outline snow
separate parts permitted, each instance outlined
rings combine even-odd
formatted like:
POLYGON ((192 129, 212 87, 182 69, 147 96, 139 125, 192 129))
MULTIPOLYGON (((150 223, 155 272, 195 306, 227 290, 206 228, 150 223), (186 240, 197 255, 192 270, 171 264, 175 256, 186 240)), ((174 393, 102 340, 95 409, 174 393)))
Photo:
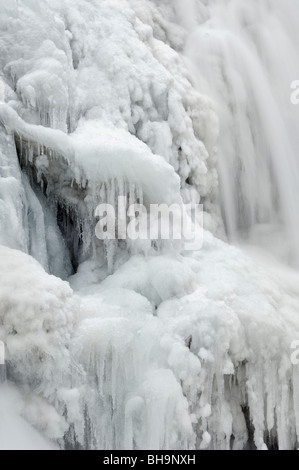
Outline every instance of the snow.
POLYGON ((290 346, 293 338, 298 336, 298 275, 291 271, 282 275, 279 270, 261 268, 236 248, 230 247, 206 234, 207 247, 195 257, 184 258, 155 256, 145 261, 141 256, 133 258, 103 283, 85 286, 79 300, 66 283, 44 273, 38 263, 19 252, 1 248, 1 276, 5 281, 0 290, 1 310, 5 323, 0 332, 7 345, 8 360, 14 363, 10 379, 23 383, 21 390, 28 397, 27 379, 40 382, 37 396, 31 391, 32 406, 26 408, 26 417, 49 437, 61 438, 66 429, 65 419, 61 413, 65 405, 68 410, 68 424, 73 423, 76 437, 72 445, 84 444, 84 414, 86 410, 93 423, 90 438, 98 448, 193 449, 197 441, 200 448, 230 448, 231 433, 235 436, 234 449, 247 446, 248 432, 242 409, 249 407, 255 429, 254 442, 259 449, 265 445, 264 436, 266 431, 277 434, 280 448, 293 448, 296 441, 295 396, 291 383, 298 383, 298 371, 290 362, 290 346), (160 271, 158 263, 163 267, 171 266, 166 275, 161 272, 161 280, 155 278, 160 271), (46 416, 47 427, 43 425, 42 415, 46 416), (185 341, 191 336, 190 348, 185 341), (11 289, 14 283, 19 287, 11 289))
POLYGON ((0 411, 1 415, 0 430, 0 450, 58 450, 55 446, 45 439, 23 419, 18 414, 15 404, 16 401, 20 400, 17 391, 10 387, 2 387, 0 389, 0 411))
MULTIPOLYGON (((283 52, 296 39, 296 25, 291 18, 294 9, 288 1, 286 10, 273 8, 273 2, 262 2, 256 12, 242 0, 229 1, 229 8, 219 2, 124 0, 42 0, 0 1, 0 338, 6 346, 6 384, 0 384, 0 448, 123 449, 169 450, 269 448, 295 449, 299 441, 299 371, 291 362, 292 344, 299 336, 299 303, 298 272, 262 251, 272 243, 268 233, 275 227, 274 239, 281 240, 281 233, 297 234, 296 226, 289 223, 296 204, 287 204, 296 193, 296 172, 291 176, 293 153, 287 150, 296 147, 294 128, 279 130, 282 118, 276 114, 282 100, 278 70, 281 65, 267 37, 277 24, 283 52), (197 252, 187 252, 172 244, 162 243, 157 246, 127 242, 101 242, 95 238, 95 208, 106 201, 116 207, 118 195, 127 196, 128 202, 179 204, 192 201, 204 203, 204 246, 197 252), (220 212, 217 167, 217 151, 220 177, 220 196, 226 224, 239 234, 238 205, 272 214, 273 218, 246 218, 246 234, 261 248, 231 246, 217 237, 225 238, 220 212), (230 196, 235 188, 232 169, 241 158, 243 193, 230 196), (252 78, 251 65, 258 71, 266 96, 259 102, 261 90, 252 78), (254 33, 241 22, 257 18, 262 27, 254 33), (267 157, 274 164, 279 185, 271 184, 267 157), (265 58, 255 46, 259 36, 267 53, 265 58), (277 209, 271 195, 278 192, 282 201, 277 209), (257 142, 250 134, 248 119, 253 122, 257 142), (253 190, 254 175, 258 175, 258 191, 253 190), (236 117, 229 108, 235 96, 236 117), (230 84, 236 86, 236 94, 228 93, 230 84), (285 153, 289 166, 280 160, 285 153), (260 111, 271 104, 269 113, 260 111)), ((281 247, 280 258, 292 252, 291 235, 281 247)))
POLYGON ((121 129, 115 129, 103 126, 101 122, 88 122, 81 129, 80 125, 70 140, 67 135, 60 131, 46 128, 42 126, 29 125, 22 121, 18 116, 9 106, 2 104, 0 108, 0 118, 3 125, 11 132, 15 132, 20 135, 20 145, 23 150, 28 146, 28 156, 37 168, 37 172, 46 176, 50 164, 49 159, 64 158, 68 167, 75 168, 74 179, 81 187, 85 184, 95 185, 113 178, 118 181, 133 182, 140 185, 149 201, 156 203, 165 202, 169 204, 180 201, 179 193, 180 187, 180 181, 178 176, 162 157, 152 154, 149 148, 139 140, 121 129), (40 151, 36 156, 34 146, 40 146, 40 151), (164 182, 162 187, 158 174, 164 182))

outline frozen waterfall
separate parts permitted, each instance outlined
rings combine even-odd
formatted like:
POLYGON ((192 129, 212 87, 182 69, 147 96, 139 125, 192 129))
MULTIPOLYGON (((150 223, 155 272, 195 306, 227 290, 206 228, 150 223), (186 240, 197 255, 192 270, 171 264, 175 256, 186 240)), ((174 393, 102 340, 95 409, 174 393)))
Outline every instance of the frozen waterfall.
POLYGON ((0 341, 5 347, 6 363, 0 386, 0 448, 137 450, 294 449, 299 446, 299 366, 291 363, 292 343, 299 338, 299 212, 298 109, 290 101, 292 81, 299 79, 299 60, 297 56, 299 6, 289 0, 23 0, 0 1, 0 341), (96 206, 106 202, 117 208, 119 195, 125 197, 126 204, 202 204, 204 209, 204 244, 201 250, 187 253, 180 244, 96 239, 96 206), (269 251, 274 257, 246 253, 250 244, 269 251))

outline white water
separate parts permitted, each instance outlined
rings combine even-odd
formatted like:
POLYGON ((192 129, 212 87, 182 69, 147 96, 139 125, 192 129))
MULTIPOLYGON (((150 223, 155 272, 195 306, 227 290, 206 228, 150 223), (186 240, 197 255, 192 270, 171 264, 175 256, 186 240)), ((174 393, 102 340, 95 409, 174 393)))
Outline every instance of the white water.
POLYGON ((299 77, 299 57, 298 52, 299 34, 298 23, 299 7, 295 1, 265 0, 210 0, 204 14, 201 6, 198 24, 194 23, 194 12, 198 7, 198 2, 194 1, 179 10, 180 17, 185 14, 185 22, 190 32, 185 50, 196 71, 199 89, 213 97, 220 123, 220 134, 218 158, 218 165, 220 180, 220 198, 223 216, 229 237, 234 242, 242 240, 261 245, 273 251, 287 262, 299 267, 299 246, 298 241, 299 221, 299 108, 291 103, 291 83, 299 77))

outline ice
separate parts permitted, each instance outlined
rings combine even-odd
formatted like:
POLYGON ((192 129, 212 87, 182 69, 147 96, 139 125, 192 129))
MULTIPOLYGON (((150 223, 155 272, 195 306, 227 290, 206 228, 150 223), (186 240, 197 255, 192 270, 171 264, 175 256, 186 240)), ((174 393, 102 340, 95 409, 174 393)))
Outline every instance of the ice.
MULTIPOLYGON (((7 105, 2 104, 0 110, 0 118, 7 131, 15 135, 21 165, 31 168, 33 178, 41 187, 42 191, 57 207, 57 212, 63 207, 66 212, 65 216, 73 219, 71 223, 77 224, 77 232, 82 231, 81 239, 70 240, 69 246, 75 268, 95 251, 94 238, 96 208, 101 203, 109 203, 116 209, 119 196, 126 196, 130 206, 137 202, 141 204, 182 203, 180 192, 180 180, 173 168, 160 155, 154 155, 146 145, 123 130, 106 127, 98 122, 88 122, 69 137, 61 131, 25 123, 7 105), (79 253, 79 243, 84 246, 79 253)), ((114 243, 106 247, 109 271, 113 270, 114 258, 114 243)), ((72 236, 69 232, 70 221, 64 219, 62 228, 68 239, 72 236)))
MULTIPOLYGON (((209 246, 196 257, 175 259, 167 275, 169 285, 181 285, 181 295, 174 298, 173 291, 160 287, 161 282, 154 283, 158 262, 162 267, 168 264, 158 255, 145 262, 141 257, 135 260, 139 275, 134 282, 134 259, 103 283, 86 284, 79 303, 65 283, 42 273, 42 268, 27 256, 3 248, 1 254, 6 280, 0 292, 2 311, 6 318, 5 335, 9 358, 15 366, 10 371, 10 379, 18 379, 27 395, 27 378, 36 381, 41 373, 43 380, 36 398, 31 395, 32 405, 26 407, 26 417, 50 437, 61 435, 66 427, 63 416, 65 405, 69 411, 68 424, 73 426, 73 433, 66 433, 67 447, 133 448, 146 449, 165 448, 192 449, 196 444, 201 448, 230 448, 232 434, 234 449, 248 446, 249 431, 246 419, 250 419, 254 427, 254 443, 259 448, 272 444, 266 433, 282 448, 293 448, 296 442, 295 397, 291 383, 299 373, 289 360, 291 339, 299 334, 297 317, 298 275, 260 268, 256 271, 256 264, 239 251, 207 235, 209 246), (35 302, 26 300, 27 283, 36 286, 35 302), (18 297, 12 294, 9 287, 14 281, 23 286, 24 293, 18 288, 18 297), (35 414, 34 409, 43 410, 47 417, 47 429, 43 427, 41 413, 35 414), (197 280, 190 293, 191 281, 195 276, 197 280), (40 312, 43 297, 46 301, 44 311, 40 312), (57 407, 58 416, 54 415, 51 406, 57 407), (39 355, 44 357, 43 363, 38 365, 39 355), (29 265, 32 280, 27 278, 29 265), (62 420, 57 429, 59 413, 62 420), (142 282, 141 272, 147 275, 142 282), (182 276, 184 262, 186 274, 182 276), (23 314, 18 314, 18 304, 23 314), (51 311, 51 321, 46 318, 51 311)), ((84 283, 77 278, 76 282, 84 289, 84 283)))
POLYGON ((101 0, 20 0, 8 3, 0 0, 0 340, 6 344, 6 383, 0 383, 0 448, 23 448, 176 450, 299 448, 299 371, 291 362, 292 344, 299 336, 299 301, 298 274, 285 261, 296 256, 297 216, 296 122, 281 86, 296 78, 297 7, 290 1, 254 1, 250 5, 243 0, 213 1, 101 0), (204 246, 197 252, 184 252, 181 245, 122 240, 98 240, 95 235, 97 206, 108 202, 117 210, 118 196, 125 196, 124 205, 204 203, 204 246), (229 236, 238 240, 244 238, 260 246, 241 248, 225 243, 224 224, 229 236), (276 246, 280 242, 277 258, 265 254, 264 247, 276 246))

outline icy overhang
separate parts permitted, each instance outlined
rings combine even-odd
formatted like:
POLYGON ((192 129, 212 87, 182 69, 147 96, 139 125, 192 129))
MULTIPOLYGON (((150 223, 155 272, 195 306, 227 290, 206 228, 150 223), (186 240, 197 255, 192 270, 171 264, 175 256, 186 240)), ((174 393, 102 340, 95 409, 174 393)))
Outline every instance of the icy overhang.
MULTIPOLYGON (((0 121, 9 132, 14 132, 20 148, 27 147, 27 155, 31 164, 36 167, 37 172, 49 173, 50 178, 54 160, 61 173, 68 167, 72 174, 72 182, 82 188, 91 188, 114 179, 119 182, 119 186, 126 184, 138 184, 146 202, 151 203, 164 203, 169 204, 181 202, 180 191, 180 179, 172 167, 161 157, 152 153, 148 146, 125 130, 106 126, 99 121, 83 121, 74 134, 68 135, 59 130, 28 124, 22 120, 12 108, 5 104, 0 104, 0 121)), ((61 178, 65 178, 65 174, 61 174, 61 178)))

